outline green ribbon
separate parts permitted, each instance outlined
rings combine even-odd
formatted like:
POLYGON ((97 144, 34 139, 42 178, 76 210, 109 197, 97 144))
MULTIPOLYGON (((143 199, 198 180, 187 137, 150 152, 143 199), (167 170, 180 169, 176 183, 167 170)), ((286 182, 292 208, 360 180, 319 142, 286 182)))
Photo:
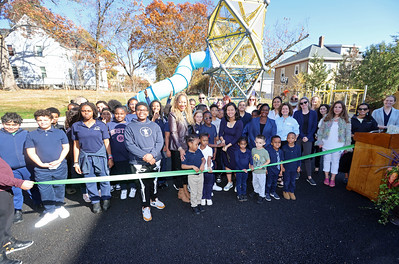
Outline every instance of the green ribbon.
MULTIPOLYGON (((158 178, 175 176, 179 176, 199 174, 193 170, 178 170, 180 171, 175 171, 155 172, 139 174, 129 174, 106 176, 71 179, 36 182, 34 184, 45 184, 49 185, 58 184, 71 184, 92 183, 97 182, 120 181, 131 180, 153 178, 158 178)), ((329 150, 311 154, 288 160, 270 164, 254 168, 254 170, 260 169, 266 167, 289 163, 311 158, 345 150, 351 149, 355 146, 353 145, 346 146, 329 150)), ((243 170, 212 170, 213 173, 222 173, 243 172, 243 170)), ((205 170, 201 172, 208 172, 208 170, 205 170)), ((251 172, 251 169, 246 170, 251 172)))

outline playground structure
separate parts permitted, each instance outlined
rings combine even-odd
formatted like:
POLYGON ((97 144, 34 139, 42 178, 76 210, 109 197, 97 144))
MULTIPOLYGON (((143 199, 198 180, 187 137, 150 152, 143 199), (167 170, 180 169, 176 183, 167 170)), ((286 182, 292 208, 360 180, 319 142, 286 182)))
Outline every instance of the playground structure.
MULTIPOLYGON (((208 92, 208 98, 217 89, 224 95, 228 95, 232 97, 248 98, 254 91, 255 85, 262 76, 265 70, 263 50, 262 45, 267 7, 271 1, 267 0, 220 0, 217 6, 210 16, 209 22, 207 42, 207 47, 206 51, 198 52, 187 55, 178 65, 173 76, 154 84, 146 89, 150 100, 160 100, 168 96, 173 90, 173 95, 186 89, 190 82, 193 70, 204 68, 204 73, 210 75, 210 79, 212 83, 208 92)), ((144 90, 135 95, 139 101, 145 102, 144 90)))

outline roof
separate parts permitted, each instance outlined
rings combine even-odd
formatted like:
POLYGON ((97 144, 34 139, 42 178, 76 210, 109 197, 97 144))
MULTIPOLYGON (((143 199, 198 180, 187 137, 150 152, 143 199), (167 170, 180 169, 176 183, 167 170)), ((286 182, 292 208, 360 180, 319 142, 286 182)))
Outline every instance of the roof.
POLYGON ((313 58, 316 55, 320 57, 323 57, 324 60, 342 60, 342 55, 331 50, 327 47, 325 45, 322 49, 320 46, 313 44, 309 46, 302 50, 298 53, 288 58, 277 65, 276 68, 278 68, 299 61, 301 61, 313 58))

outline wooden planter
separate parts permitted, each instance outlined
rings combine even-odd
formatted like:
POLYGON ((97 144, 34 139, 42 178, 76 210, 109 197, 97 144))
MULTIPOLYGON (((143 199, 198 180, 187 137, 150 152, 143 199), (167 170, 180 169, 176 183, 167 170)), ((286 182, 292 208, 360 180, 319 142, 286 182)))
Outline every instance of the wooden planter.
POLYGON ((392 135, 383 133, 380 134, 376 133, 355 133, 354 138, 356 142, 347 186, 347 190, 352 190, 373 200, 377 198, 381 181, 386 171, 385 169, 377 172, 375 171, 384 166, 390 165, 390 160, 377 153, 383 153, 388 155, 392 155, 392 150, 399 151, 399 134, 392 135))

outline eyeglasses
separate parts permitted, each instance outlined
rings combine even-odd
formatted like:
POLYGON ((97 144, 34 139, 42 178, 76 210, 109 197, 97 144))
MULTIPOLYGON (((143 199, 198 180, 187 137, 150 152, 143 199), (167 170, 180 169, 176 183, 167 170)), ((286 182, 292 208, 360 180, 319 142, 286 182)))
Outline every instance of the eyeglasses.
POLYGON ((301 102, 300 105, 307 104, 309 102, 305 101, 303 102, 301 102))
POLYGON ((359 111, 367 111, 369 109, 367 108, 358 108, 359 111))
POLYGON ((291 98, 291 101, 298 101, 298 98, 291 98))

